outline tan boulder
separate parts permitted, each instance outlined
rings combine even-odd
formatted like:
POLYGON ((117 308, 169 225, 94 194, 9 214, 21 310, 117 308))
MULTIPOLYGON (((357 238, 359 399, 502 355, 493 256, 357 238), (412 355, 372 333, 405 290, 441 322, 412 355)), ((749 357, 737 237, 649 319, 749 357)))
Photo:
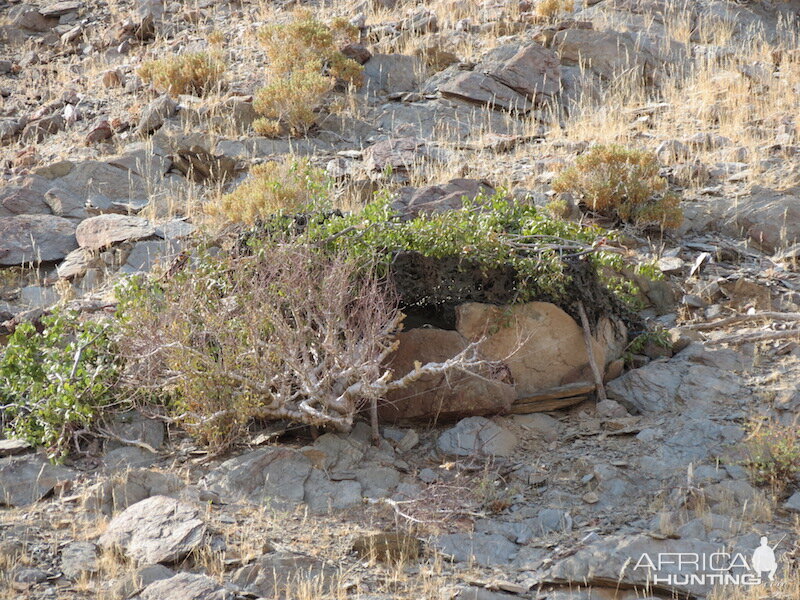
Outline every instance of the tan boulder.
MULTIPOLYGON (((518 397, 524 398, 542 390, 578 381, 593 381, 582 329, 571 316, 554 304, 542 302, 532 302, 508 307, 477 303, 466 303, 457 308, 457 330, 468 340, 474 341, 486 336, 480 350, 487 359, 505 362, 511 371, 518 397)), ((594 358, 601 369, 620 355, 624 344, 624 335, 620 335, 607 319, 603 319, 596 329, 593 345, 594 358)))
MULTIPOLYGON (((390 393, 380 408, 381 421, 420 420, 432 421, 441 420, 450 420, 471 416, 503 413, 508 409, 516 397, 515 386, 501 380, 496 374, 492 376, 487 370, 483 377, 464 373, 451 373, 447 375, 426 376, 404 389, 390 393)), ((400 333, 398 337, 399 347, 390 357, 388 366, 394 371, 394 377, 399 378, 414 369, 414 363, 443 362, 461 352, 469 344, 459 332, 430 328, 419 328, 400 333)))

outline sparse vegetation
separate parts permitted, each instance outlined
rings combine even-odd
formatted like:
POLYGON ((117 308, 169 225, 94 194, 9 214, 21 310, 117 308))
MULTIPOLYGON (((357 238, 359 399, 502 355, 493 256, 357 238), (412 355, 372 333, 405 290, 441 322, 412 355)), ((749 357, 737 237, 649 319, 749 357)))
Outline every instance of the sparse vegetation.
POLYGON ((659 175, 659 164, 654 154, 643 150, 632 150, 616 145, 597 145, 578 158, 575 165, 564 170, 553 183, 553 188, 556 192, 573 194, 586 211, 644 228, 657 227, 663 229, 677 227, 683 221, 678 196, 668 190, 667 181, 659 175))
POLYGON ((755 420, 750 423, 745 445, 746 455, 745 462, 756 485, 768 486, 779 495, 792 486, 800 477, 800 429, 795 425, 788 425, 762 420, 755 420))
POLYGON ((268 56, 268 84, 256 93, 254 108, 263 116, 254 123, 254 130, 261 135, 277 136, 287 132, 293 135, 302 135, 316 123, 316 112, 326 95, 338 81, 356 85, 360 84, 362 68, 358 63, 344 56, 337 48, 347 39, 357 39, 358 31, 344 20, 338 19, 327 25, 313 17, 309 10, 297 10, 291 23, 268 25, 260 30, 258 36, 268 56))
POLYGON ((208 212, 224 217, 227 221, 249 223, 277 212, 299 212, 326 198, 331 184, 324 171, 311 165, 306 159, 284 159, 279 161, 273 161, 254 166, 251 170, 248 178, 233 191, 222 196, 208 207, 208 212))
POLYGON ((539 16, 552 19, 565 12, 572 12, 574 9, 574 0, 538 0, 535 5, 534 10, 535 14, 539 16))
POLYGON ((226 68, 218 53, 214 52, 196 52, 180 55, 176 55, 144 62, 138 72, 143 81, 153 84, 157 89, 168 92, 171 96, 177 96, 183 94, 192 94, 200 96, 210 91, 221 84, 226 68))

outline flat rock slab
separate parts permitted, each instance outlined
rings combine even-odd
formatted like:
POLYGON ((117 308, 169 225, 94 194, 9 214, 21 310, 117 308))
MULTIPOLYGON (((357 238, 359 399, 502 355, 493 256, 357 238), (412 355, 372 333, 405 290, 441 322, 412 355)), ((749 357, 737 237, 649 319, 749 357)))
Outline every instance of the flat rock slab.
POLYGON ((39 10, 40 14, 45 17, 59 17, 66 14, 80 10, 83 6, 83 3, 75 0, 62 0, 64 1, 57 2, 39 10))
POLYGON ((98 572, 99 568, 98 563, 98 548, 94 543, 88 542, 73 542, 66 545, 61 552, 61 569, 64 575, 68 578, 74 580, 86 575, 92 575, 98 572))
MULTIPOLYGON (((639 586, 643 590, 652 583, 655 572, 642 566, 635 568, 645 554, 656 564, 660 555, 671 553, 685 553, 709 556, 713 553, 723 551, 723 545, 688 538, 659 540, 642 534, 626 536, 612 536, 601 540, 556 563, 545 577, 548 582, 572 584, 591 587, 609 585, 639 586)), ((661 587, 661 592, 696 595, 704 598, 711 590, 711 585, 695 584, 690 576, 686 584, 661 587)), ((665 578, 669 575, 685 578, 693 572, 690 567, 679 568, 677 564, 663 564, 658 573, 659 578, 665 578)), ((748 561, 752 554, 751 550, 746 555, 748 561)), ((647 565, 646 557, 640 564, 647 565)))
POLYGON ((506 457, 511 455, 518 441, 515 435, 510 431, 483 417, 471 417, 462 420, 454 427, 441 434, 437 444, 440 451, 446 454, 461 456, 497 456, 506 457))
POLYGON ((86 219, 79 224, 75 232, 75 236, 80 247, 92 250, 101 250, 119 242, 133 241, 154 236, 155 228, 151 226, 147 220, 139 217, 111 214, 107 214, 86 219))
POLYGON ((212 579, 203 575, 199 575, 188 573, 180 573, 172 577, 155 581, 146 587, 142 592, 140 596, 142 600, 232 600, 236 597, 235 593, 225 589, 212 579))
POLYGON ((33 447, 27 442, 23 440, 11 439, 6 439, 4 440, 0 440, 0 458, 4 457, 13 456, 30 453, 33 452, 33 447))
POLYGON ((8 266, 61 260, 77 247, 75 223, 67 219, 51 215, 19 215, 0 218, 0 266, 8 266))
POLYGON ((21 456, 0 459, 0 506, 12 506, 17 507, 26 506, 37 501, 45 496, 59 484, 73 480, 76 474, 72 471, 64 467, 54 465, 40 456, 21 456))
POLYGON ((501 534, 479 533, 456 533, 441 535, 432 542, 433 546, 450 557, 456 562, 470 563, 485 567, 509 564, 516 556, 520 548, 501 534))
POLYGON ((300 581, 307 586, 310 582, 315 589, 319 585, 323 590, 330 589, 333 578, 337 571, 334 567, 314 557, 286 552, 276 552, 261 557, 254 563, 244 567, 235 572, 231 582, 243 589, 266 598, 281 598, 294 596, 291 592, 300 581))
POLYGON ((244 499, 259 504, 270 503, 302 502, 305 496, 305 483, 311 473, 312 465, 310 460, 299 451, 283 448, 274 447, 259 449, 226 461, 206 475, 203 479, 202 484, 226 498, 244 499))
POLYGON ((205 535, 206 525, 200 518, 200 510, 189 504, 164 496, 153 496, 132 505, 113 519, 99 541, 101 546, 109 549, 114 548, 120 550, 129 558, 139 563, 173 563, 182 559, 202 543, 205 535))

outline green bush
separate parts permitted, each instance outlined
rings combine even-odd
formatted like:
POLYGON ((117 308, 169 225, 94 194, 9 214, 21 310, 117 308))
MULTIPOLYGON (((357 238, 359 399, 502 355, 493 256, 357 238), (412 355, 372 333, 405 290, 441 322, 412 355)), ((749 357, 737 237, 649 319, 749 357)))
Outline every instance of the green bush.
POLYGON ((553 183, 553 188, 556 192, 574 194, 584 210, 641 227, 675 228, 681 224, 682 216, 678 197, 667 190, 667 181, 659 175, 659 166, 656 156, 650 152, 628 149, 615 145, 597 145, 578 158, 575 165, 564 170, 553 183))
MULTIPOLYGON (((347 215, 322 215, 318 218, 308 218, 309 224, 305 234, 310 242, 380 265, 384 275, 392 274, 392 264, 396 266, 398 253, 411 253, 436 262, 454 264, 455 268, 489 275, 479 283, 469 282, 457 290, 448 276, 430 284, 427 297, 402 297, 404 304, 455 304, 467 301, 511 303, 538 300, 554 302, 570 311, 577 299, 584 299, 588 311, 616 310, 612 304, 619 300, 630 306, 638 306, 638 287, 620 273, 626 265, 622 257, 603 244, 614 238, 614 234, 600 228, 551 218, 532 205, 515 202, 501 192, 490 198, 478 198, 459 209, 436 214, 422 214, 410 220, 393 212, 388 197, 369 203, 360 213, 347 215), (480 296, 481 291, 494 284, 492 280, 506 275, 514 280, 510 294, 503 297, 480 296)), ((293 217, 284 215, 266 222, 261 233, 254 231, 253 238, 297 229, 293 217)), ((651 277, 652 271, 647 264, 633 268, 638 273, 651 277)))
POLYGON ((41 334, 31 323, 21 323, 9 338, 6 346, 0 352, 0 402, 4 407, 3 426, 8 435, 26 440, 35 445, 45 446, 50 457, 61 457, 72 448, 76 440, 74 434, 90 425, 103 409, 114 402, 114 387, 118 374, 117 361, 112 351, 112 343, 108 324, 89 321, 81 322, 76 315, 59 313, 43 317, 41 334))

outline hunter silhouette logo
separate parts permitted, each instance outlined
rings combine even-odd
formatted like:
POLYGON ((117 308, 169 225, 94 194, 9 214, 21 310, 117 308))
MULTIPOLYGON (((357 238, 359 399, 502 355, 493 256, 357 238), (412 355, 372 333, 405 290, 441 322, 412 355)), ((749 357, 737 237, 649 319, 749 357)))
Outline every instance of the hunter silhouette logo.
POLYGON ((722 549, 709 553, 683 552, 668 552, 652 555, 645 553, 640 556, 634 568, 647 570, 649 583, 656 585, 675 586, 741 585, 748 586, 765 584, 774 580, 778 565, 773 547, 769 546, 769 539, 764 536, 760 538, 760 546, 755 549, 750 560, 746 554, 726 552, 722 549))
POLYGON ((773 549, 769 546, 767 537, 760 537, 760 546, 755 551, 752 558, 752 568, 761 575, 767 571, 769 580, 773 581, 778 566, 773 549))

